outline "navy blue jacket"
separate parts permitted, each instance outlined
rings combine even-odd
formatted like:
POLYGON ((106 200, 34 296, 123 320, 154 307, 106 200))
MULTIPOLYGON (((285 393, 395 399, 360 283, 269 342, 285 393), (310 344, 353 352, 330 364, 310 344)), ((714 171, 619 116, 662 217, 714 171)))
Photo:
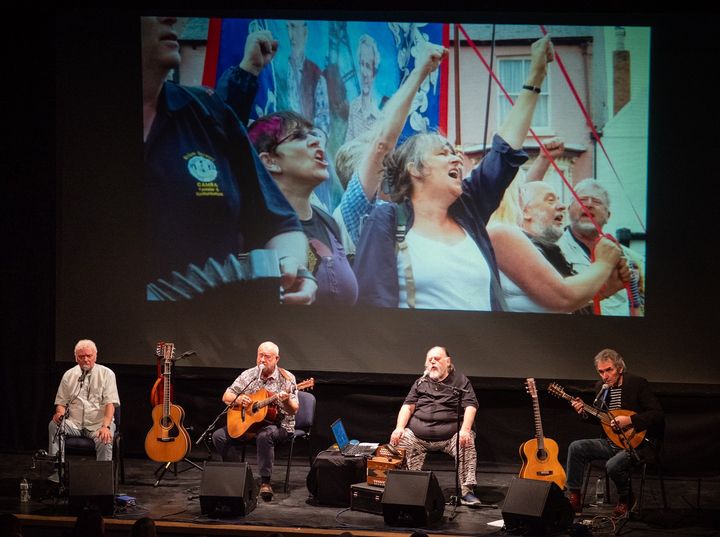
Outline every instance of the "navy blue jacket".
MULTIPOLYGON (((486 222, 499 205, 506 189, 515 177, 519 168, 529 157, 524 151, 512 149, 502 138, 496 135, 493 140, 492 149, 471 173, 471 177, 462 183, 463 192, 447 211, 455 220, 475 241, 490 267, 494 282, 491 286, 491 301, 493 310, 502 310, 497 263, 490 239, 486 230, 486 222)), ((399 303, 399 285, 397 272, 396 243, 395 237, 397 204, 391 203, 376 206, 363 227, 353 266, 358 280, 360 294, 358 304, 388 307, 397 307, 399 303)), ((408 231, 413 223, 413 210, 411 200, 404 200, 408 217, 407 226, 408 231)))
POLYGON ((303 230, 297 216, 266 170, 249 141, 245 129, 233 111, 211 90, 188 88, 166 81, 159 98, 157 115, 144 146, 144 182, 148 211, 148 235, 150 251, 149 280, 168 277, 172 271, 184 271, 190 263, 202 267, 210 257, 221 262, 229 255, 262 247, 269 240, 280 233, 303 230))

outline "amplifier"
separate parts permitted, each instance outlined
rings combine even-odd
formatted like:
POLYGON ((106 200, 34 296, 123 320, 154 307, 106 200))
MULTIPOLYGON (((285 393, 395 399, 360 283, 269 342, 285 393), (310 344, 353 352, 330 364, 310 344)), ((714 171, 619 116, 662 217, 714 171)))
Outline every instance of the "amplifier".
POLYGON ((383 515, 382 504, 382 499, 385 488, 369 485, 366 483, 363 482, 351 485, 351 510, 364 512, 372 514, 383 515))

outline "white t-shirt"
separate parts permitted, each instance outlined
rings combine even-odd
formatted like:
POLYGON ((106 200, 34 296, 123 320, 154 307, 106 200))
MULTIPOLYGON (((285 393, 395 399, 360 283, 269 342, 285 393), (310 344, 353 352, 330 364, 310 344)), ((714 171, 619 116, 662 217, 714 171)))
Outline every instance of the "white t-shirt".
MULTIPOLYGON (((424 237, 411 229, 406 237, 416 292, 416 309, 473 310, 491 311, 490 287, 491 274, 489 265, 475 241, 465 232, 465 238, 452 246, 448 244, 424 237)), ((399 307, 408 309, 405 274, 405 255, 398 254, 397 267, 400 290, 399 297, 399 307)))
POLYGON ((503 291, 503 295, 506 301, 507 311, 520 312, 547 313, 552 313, 553 311, 538 304, 522 289, 511 279, 500 270, 500 281, 503 291))

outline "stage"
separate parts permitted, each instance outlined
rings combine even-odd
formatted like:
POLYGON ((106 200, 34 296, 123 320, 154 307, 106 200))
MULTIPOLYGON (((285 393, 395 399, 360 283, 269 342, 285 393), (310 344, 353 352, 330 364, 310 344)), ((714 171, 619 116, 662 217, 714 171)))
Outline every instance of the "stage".
MULTIPOLYGON (((309 469, 307 457, 299 456, 293 460, 289 493, 281 492, 285 469, 281 458, 274 471, 275 496, 272 502, 259 501, 256 508, 243 517, 213 519, 201 514, 200 495, 201 472, 181 461, 177 477, 169 471, 158 487, 154 487, 157 464, 146 459, 125 458, 126 483, 118 486, 117 494, 131 497, 135 501, 115 508, 115 514, 107 519, 107 535, 127 535, 132 521, 145 515, 155 519, 161 535, 265 535, 275 532, 297 535, 336 535, 345 531, 367 536, 408 534, 417 529, 387 526, 383 516, 349 509, 315 504, 306 487, 306 479, 309 469)), ((646 486, 644 508, 641 514, 630 519, 622 529, 622 533, 636 536, 679 535, 708 536, 717 534, 720 509, 720 484, 717 480, 701 482, 698 496, 698 479, 672 477, 665 479, 669 510, 662 509, 659 481, 649 477, 646 486)), ((56 487, 45 480, 51 469, 51 462, 40 462, 32 469, 32 454, 4 454, 0 462, 0 511, 18 514, 22 520, 24 537, 61 535, 72 527, 73 521, 65 498, 58 498, 56 487), (19 482, 24 475, 32 484, 32 500, 24 505, 19 502, 19 482)), ((440 522, 420 529, 431 535, 503 535, 502 526, 490 525, 503 519, 502 507, 509 485, 519 469, 511 466, 490 468, 479 464, 477 495, 488 507, 458 506, 453 518, 453 507, 448 505, 440 522)), ((617 523, 609 518, 613 506, 590 506, 565 535, 611 535, 617 523)), ((429 457, 425 469, 434 471, 446 499, 454 493, 454 476, 450 459, 439 455, 429 457)), ((250 454, 249 461, 254 470, 254 459, 250 454)))

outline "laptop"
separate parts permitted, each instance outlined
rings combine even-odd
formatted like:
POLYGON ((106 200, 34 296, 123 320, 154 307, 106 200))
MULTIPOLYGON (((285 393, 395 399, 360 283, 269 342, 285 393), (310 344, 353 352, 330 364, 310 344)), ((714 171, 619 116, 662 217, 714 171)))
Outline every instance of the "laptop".
POLYGON ((344 426, 341 419, 339 418, 332 423, 331 428, 336 442, 340 451, 344 456, 355 457, 372 457, 374 454, 379 444, 377 443, 359 442, 356 440, 349 440, 344 426))

